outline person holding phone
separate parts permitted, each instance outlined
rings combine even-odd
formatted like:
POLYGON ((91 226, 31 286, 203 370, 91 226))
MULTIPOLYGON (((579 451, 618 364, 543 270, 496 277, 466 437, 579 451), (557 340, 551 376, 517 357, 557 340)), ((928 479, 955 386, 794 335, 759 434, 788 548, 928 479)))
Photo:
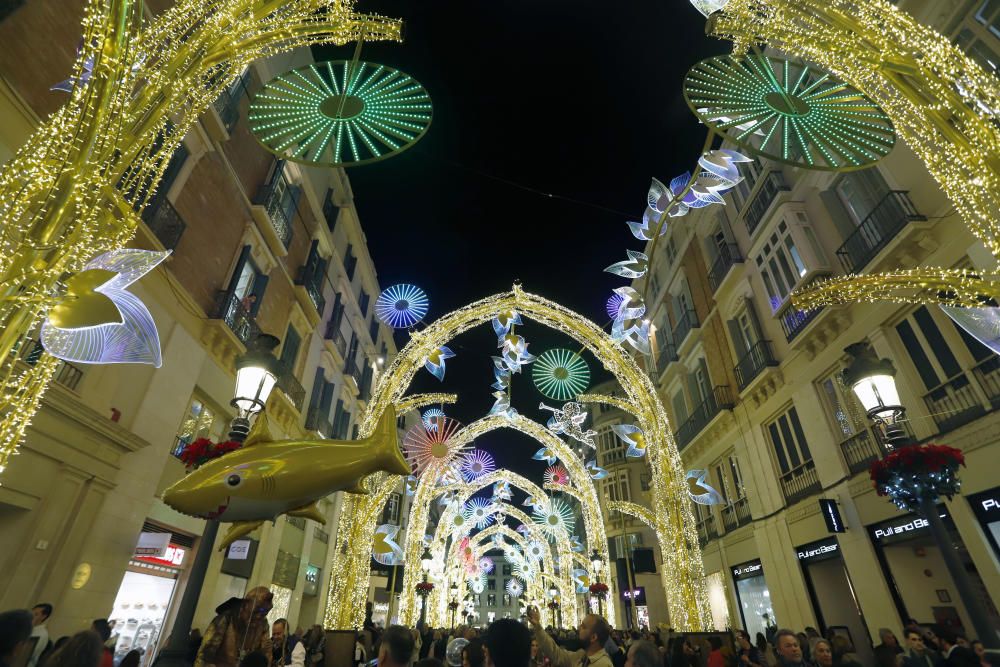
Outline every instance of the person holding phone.
POLYGON ((554 667, 613 667, 613 663, 604 648, 611 631, 609 624, 603 617, 595 614, 587 614, 578 626, 578 638, 583 648, 576 651, 569 651, 558 647, 542 626, 540 612, 536 606, 528 606, 527 618, 531 626, 534 638, 538 643, 540 652, 548 658, 554 667))

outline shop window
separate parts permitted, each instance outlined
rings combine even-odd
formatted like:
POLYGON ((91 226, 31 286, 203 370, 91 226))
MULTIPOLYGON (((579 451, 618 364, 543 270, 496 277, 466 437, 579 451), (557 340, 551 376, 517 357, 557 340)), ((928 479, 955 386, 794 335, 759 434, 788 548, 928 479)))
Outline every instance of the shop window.
POLYGON ((766 634, 770 628, 778 627, 772 606, 770 593, 767 586, 760 561, 753 561, 732 568, 736 589, 737 604, 743 621, 743 626, 752 638, 759 632, 766 634))
POLYGON ((196 393, 190 400, 174 442, 173 455, 179 457, 185 447, 198 438, 207 438, 216 442, 220 440, 225 430, 228 419, 224 412, 210 404, 196 393))

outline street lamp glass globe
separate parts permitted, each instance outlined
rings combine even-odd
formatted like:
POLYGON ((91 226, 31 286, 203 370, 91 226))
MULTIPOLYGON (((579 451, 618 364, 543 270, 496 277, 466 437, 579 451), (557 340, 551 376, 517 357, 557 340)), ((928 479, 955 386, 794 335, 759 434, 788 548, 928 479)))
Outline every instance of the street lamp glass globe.
POLYGON ((592 553, 590 558, 593 570, 596 575, 600 573, 604 565, 604 561, 600 554, 595 549, 592 553))
POLYGON ((887 407, 896 407, 900 405, 900 400, 894 379, 891 375, 874 375, 857 380, 852 388, 861 404, 867 412, 872 413, 880 412, 887 407))
POLYGON ((429 551, 430 550, 425 548, 425 550, 421 557, 421 563, 420 565, 421 569, 424 573, 428 573, 430 571, 433 561, 433 557, 429 551))
POLYGON ((557 597, 558 593, 558 589, 554 583, 552 584, 551 584, 548 590, 549 595, 553 598, 553 599, 557 597))
POLYGON ((248 343, 247 352, 236 360, 236 387, 232 405, 248 416, 262 411, 277 381, 277 361, 273 353, 279 342, 275 336, 260 334, 248 343))

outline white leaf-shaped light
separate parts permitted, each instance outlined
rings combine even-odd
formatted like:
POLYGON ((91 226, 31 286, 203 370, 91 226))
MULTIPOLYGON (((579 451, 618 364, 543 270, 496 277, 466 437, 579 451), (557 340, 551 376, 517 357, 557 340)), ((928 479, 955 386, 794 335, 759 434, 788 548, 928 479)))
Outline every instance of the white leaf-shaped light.
POLYGON ((648 264, 648 257, 646 254, 632 250, 626 250, 629 259, 618 262, 605 268, 603 271, 631 279, 641 277, 647 272, 648 264))

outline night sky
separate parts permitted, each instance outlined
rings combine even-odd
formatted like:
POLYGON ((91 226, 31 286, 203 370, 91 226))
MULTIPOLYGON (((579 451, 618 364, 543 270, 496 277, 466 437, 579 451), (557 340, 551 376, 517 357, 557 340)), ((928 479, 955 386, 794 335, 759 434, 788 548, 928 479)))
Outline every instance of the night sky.
MULTIPOLYGON (((665 181, 692 167, 706 135, 682 99, 681 84, 687 69, 701 59, 726 52, 726 44, 704 36, 704 19, 684 0, 632 0, 617 3, 559 0, 445 3, 438 0, 359 0, 357 10, 403 18, 405 42, 364 44, 361 59, 398 68, 424 84, 434 103, 434 121, 426 136, 410 150, 383 162, 350 170, 355 202, 382 287, 407 282, 423 287, 432 302, 428 322, 466 303, 508 289, 519 279, 526 290, 551 298, 603 324, 607 319, 603 306, 612 289, 627 282, 601 270, 611 263, 625 259, 625 248, 641 249, 624 222, 641 217, 651 175, 665 181)), ((496 353, 496 337, 487 325, 447 343, 458 356, 448 360, 444 384, 422 371, 410 392, 447 391, 460 393, 459 403, 444 410, 466 424, 485 415, 493 403, 491 355, 496 353)), ((502 430, 480 439, 476 445, 490 451, 499 463, 539 482, 546 465, 529 459, 540 445, 511 430, 502 430)), ((513 404, 522 414, 543 421, 548 415, 537 408, 542 397, 531 384, 530 367, 513 381, 513 404)), ((518 327, 535 355, 551 347, 580 347, 538 324, 518 327)), ((316 60, 351 58, 354 46, 315 49, 316 60)), ((585 355, 595 381, 605 379, 592 357, 585 355)))

